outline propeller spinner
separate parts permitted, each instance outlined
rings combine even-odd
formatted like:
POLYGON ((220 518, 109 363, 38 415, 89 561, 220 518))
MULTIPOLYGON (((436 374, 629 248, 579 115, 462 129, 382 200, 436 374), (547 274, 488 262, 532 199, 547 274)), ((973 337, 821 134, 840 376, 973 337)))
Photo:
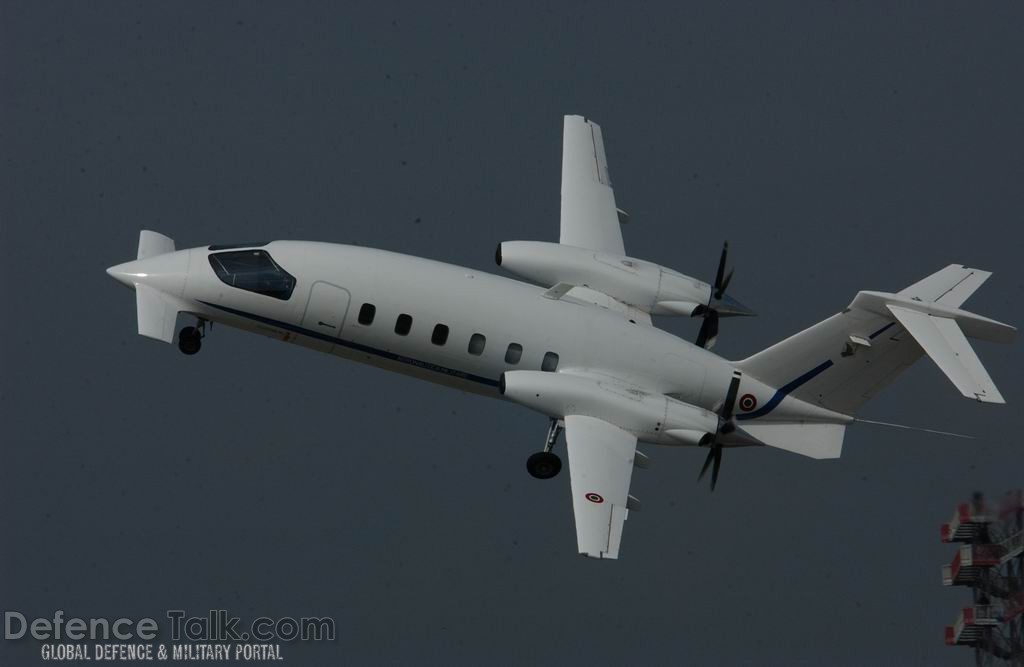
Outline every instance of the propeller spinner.
POLYGON ((743 316, 750 316, 755 314, 752 310, 727 295, 726 291, 734 273, 733 268, 726 273, 728 248, 728 240, 723 246, 714 283, 712 287, 708 304, 700 306, 693 314, 704 318, 695 344, 706 349, 710 349, 714 346, 718 333, 718 321, 720 317, 743 316))

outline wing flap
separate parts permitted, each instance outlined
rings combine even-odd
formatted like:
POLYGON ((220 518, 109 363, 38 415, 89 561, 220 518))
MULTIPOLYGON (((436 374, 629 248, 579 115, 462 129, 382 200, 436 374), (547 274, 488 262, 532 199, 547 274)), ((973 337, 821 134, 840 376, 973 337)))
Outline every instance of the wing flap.
POLYGON ((913 337, 922 348, 964 396, 983 402, 996 403, 1006 403, 955 320, 951 318, 937 316, 889 304, 888 309, 913 337))
POLYGON ((570 473, 571 489, 579 552, 591 558, 616 559, 618 555, 624 523, 628 515, 629 489, 637 441, 635 436, 611 424, 589 416, 569 415, 564 418, 570 473))
POLYGON ((625 255, 620 225, 619 211, 616 206, 600 127, 580 116, 566 116, 564 120, 562 166, 560 243, 620 255, 625 255))

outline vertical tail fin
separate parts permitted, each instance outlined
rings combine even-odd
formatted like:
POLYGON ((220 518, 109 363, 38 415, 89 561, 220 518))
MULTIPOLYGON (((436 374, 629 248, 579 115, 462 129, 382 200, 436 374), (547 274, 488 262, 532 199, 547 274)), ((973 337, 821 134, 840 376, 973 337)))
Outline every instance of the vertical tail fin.
POLYGON ((960 306, 991 276, 991 272, 968 268, 962 265, 952 264, 943 269, 900 291, 899 294, 919 301, 932 302, 955 308, 960 306))
POLYGON ((951 265, 896 294, 877 292, 860 292, 847 309, 736 364, 737 368, 771 386, 784 389, 787 395, 845 414, 852 414, 924 353, 929 355, 965 396, 986 402, 1004 402, 964 336, 1009 343, 1016 331, 1013 327, 958 309, 961 304, 992 274, 958 265, 951 265))

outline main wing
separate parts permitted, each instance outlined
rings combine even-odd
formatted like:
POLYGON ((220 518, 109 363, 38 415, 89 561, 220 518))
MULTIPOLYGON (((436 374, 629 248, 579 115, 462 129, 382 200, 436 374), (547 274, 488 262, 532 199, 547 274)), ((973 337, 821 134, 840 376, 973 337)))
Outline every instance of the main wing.
POLYGON ((613 559, 617 558, 622 535, 623 525, 628 513, 628 494, 637 440, 635 436, 607 422, 589 416, 569 415, 564 418, 570 473, 571 488, 579 552, 589 557, 613 559))
POLYGON ((625 255, 618 210, 616 206, 600 127, 581 116, 568 115, 564 119, 562 167, 560 243, 620 255, 625 255))

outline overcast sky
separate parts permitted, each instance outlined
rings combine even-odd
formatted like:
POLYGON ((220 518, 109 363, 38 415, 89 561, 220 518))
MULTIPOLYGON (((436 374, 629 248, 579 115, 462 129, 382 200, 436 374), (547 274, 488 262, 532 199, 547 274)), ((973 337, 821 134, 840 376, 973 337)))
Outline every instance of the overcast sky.
MULTIPOLYGON (((942 588, 939 568, 955 551, 939 542, 939 526, 976 488, 995 495, 1024 483, 1022 346, 975 345, 1010 406, 969 403, 926 358, 865 407, 864 417, 976 434, 971 442, 855 424, 847 431, 843 459, 823 463, 773 449, 729 451, 716 493, 696 482, 703 451, 645 447, 654 467, 632 478, 644 511, 630 514, 619 562, 592 562, 577 556, 567 475, 541 482, 525 473, 524 459, 543 444, 547 423, 535 413, 218 326, 195 358, 136 335, 134 298, 102 269, 135 257, 139 228, 159 230, 184 247, 269 237, 378 246, 491 271, 497 241, 557 239, 562 115, 583 113, 602 125, 618 204, 632 215, 624 234, 628 253, 710 280, 723 239, 731 242, 736 273, 731 291, 761 316, 723 324, 718 353, 739 359, 843 308, 859 289, 897 290, 954 261, 996 273, 966 307, 1020 325, 1024 239, 1024 7, 1019 3, 712 3, 607 7, 596 4, 382 4, 360 9, 344 3, 2 3, 0 9, 0 247, 6 308, 0 385, 4 432, 0 470, 0 601, 28 616, 150 616, 223 607, 240 617, 332 615, 340 628, 336 642, 284 646, 289 664, 358 663, 966 664, 969 650, 943 646, 943 628, 969 600, 967 590, 942 588)), ((4 663, 38 660, 39 644, 4 641, 4 663)), ((697 323, 661 319, 658 324, 692 340, 697 323)))

